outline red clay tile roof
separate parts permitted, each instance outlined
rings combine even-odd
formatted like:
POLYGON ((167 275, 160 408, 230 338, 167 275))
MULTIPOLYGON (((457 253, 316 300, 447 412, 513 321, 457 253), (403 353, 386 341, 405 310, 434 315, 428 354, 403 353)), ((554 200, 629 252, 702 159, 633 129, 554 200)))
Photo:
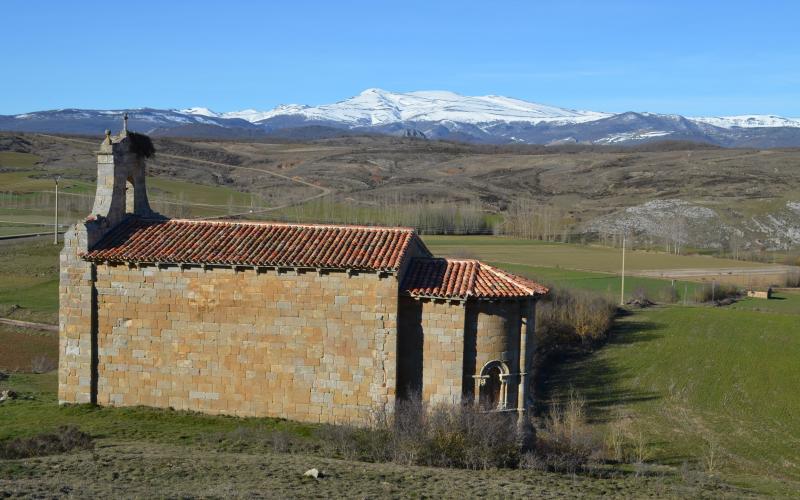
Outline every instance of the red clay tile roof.
POLYGON ((463 260, 436 258, 417 258, 412 261, 401 286, 402 292, 415 297, 426 297, 456 299, 479 298, 515 298, 542 295, 548 292, 547 288, 530 280, 511 274, 476 260, 463 260))
POLYGON ((155 220, 132 218, 116 227, 83 256, 86 260, 115 262, 208 264, 325 268, 393 271, 399 269, 407 250, 414 240, 429 254, 412 228, 297 224, 231 221, 155 220))

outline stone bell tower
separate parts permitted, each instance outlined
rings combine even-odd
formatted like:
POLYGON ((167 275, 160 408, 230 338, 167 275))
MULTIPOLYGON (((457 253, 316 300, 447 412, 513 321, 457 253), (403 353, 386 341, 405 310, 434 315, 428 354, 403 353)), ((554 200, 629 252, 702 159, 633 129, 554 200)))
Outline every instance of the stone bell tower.
POLYGON ((104 218, 113 226, 122 220, 126 214, 145 216, 153 215, 147 196, 145 178, 145 161, 150 152, 141 150, 145 141, 151 146, 146 136, 129 133, 127 125, 127 112, 124 116, 123 130, 114 138, 108 130, 97 154, 97 186, 92 215, 99 220, 104 218))
POLYGON ((59 316, 59 402, 64 403, 94 403, 97 395, 97 313, 96 266, 82 258, 103 236, 128 217, 162 217, 150 209, 146 191, 145 176, 145 160, 155 152, 148 137, 128 131, 126 112, 121 133, 113 137, 108 130, 97 154, 97 187, 92 213, 84 220, 77 223, 66 232, 60 257, 59 316))

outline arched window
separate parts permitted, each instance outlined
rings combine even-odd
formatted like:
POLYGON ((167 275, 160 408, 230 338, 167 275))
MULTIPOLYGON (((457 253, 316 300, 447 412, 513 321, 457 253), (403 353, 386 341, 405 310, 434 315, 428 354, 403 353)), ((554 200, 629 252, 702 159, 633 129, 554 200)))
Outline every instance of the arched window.
POLYGON ((479 377, 480 382, 479 401, 481 408, 488 410, 502 410, 507 408, 507 382, 509 371, 505 363, 495 360, 488 363, 484 366, 479 377))

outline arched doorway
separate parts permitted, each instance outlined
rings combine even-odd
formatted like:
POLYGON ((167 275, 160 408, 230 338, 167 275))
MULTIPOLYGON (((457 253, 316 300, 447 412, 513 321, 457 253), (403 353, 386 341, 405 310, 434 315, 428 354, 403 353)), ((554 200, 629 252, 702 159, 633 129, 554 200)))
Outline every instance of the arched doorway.
POLYGON ((492 410, 505 409, 506 405, 508 368, 503 362, 497 361, 491 361, 484 366, 481 372, 480 379, 479 403, 481 407, 486 410, 492 410))

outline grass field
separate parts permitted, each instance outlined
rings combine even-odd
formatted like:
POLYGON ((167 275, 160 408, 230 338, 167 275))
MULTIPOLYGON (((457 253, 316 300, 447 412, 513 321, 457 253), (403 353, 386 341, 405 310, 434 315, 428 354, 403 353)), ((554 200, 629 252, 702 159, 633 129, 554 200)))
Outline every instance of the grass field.
POLYGON ((0 245, 0 316, 23 320, 53 324, 57 324, 58 304, 58 256, 60 245, 56 246, 47 237, 33 243, 28 241, 6 242, 0 245))
POLYGON ((577 358, 556 366, 547 378, 544 393, 558 400, 570 387, 586 397, 594 420, 600 428, 629 418, 634 427, 645 434, 653 461, 677 466, 684 462, 704 464, 713 451, 716 455, 715 471, 727 480, 767 493, 786 495, 800 490, 800 418, 800 393, 795 389, 800 376, 800 330, 797 303, 792 314, 743 310, 750 302, 744 302, 741 309, 696 307, 666 307, 638 312, 621 320, 607 345, 591 355, 577 358))
POLYGON ((0 151, 0 167, 32 167, 41 159, 37 156, 29 153, 25 153, 9 151, 0 151))
MULTIPOLYGON (((478 258, 491 261, 539 267, 553 267, 611 273, 619 273, 621 264, 621 250, 616 248, 523 240, 505 237, 485 236, 424 236, 424 242, 435 254, 478 258)), ((626 253, 626 269, 631 272, 649 270, 676 269, 699 269, 763 267, 763 264, 727 259, 720 259, 707 256, 689 256, 673 255, 659 252, 630 251, 626 253)))
POLYGON ((774 313, 800 315, 800 291, 778 291, 773 294, 773 298, 768 300, 753 298, 748 298, 741 300, 730 306, 732 309, 761 312, 766 313, 774 313))
MULTIPOLYGON (((620 299, 621 284, 620 276, 609 273, 582 271, 552 267, 539 267, 501 262, 490 262, 490 264, 553 287, 586 290, 601 294, 616 302, 620 299)), ((695 293, 703 286, 695 282, 675 281, 658 279, 632 276, 627 276, 625 282, 626 291, 625 295, 626 299, 642 291, 653 301, 669 301, 672 296, 671 291, 674 286, 678 303, 685 299, 690 302, 694 301, 695 293)))

